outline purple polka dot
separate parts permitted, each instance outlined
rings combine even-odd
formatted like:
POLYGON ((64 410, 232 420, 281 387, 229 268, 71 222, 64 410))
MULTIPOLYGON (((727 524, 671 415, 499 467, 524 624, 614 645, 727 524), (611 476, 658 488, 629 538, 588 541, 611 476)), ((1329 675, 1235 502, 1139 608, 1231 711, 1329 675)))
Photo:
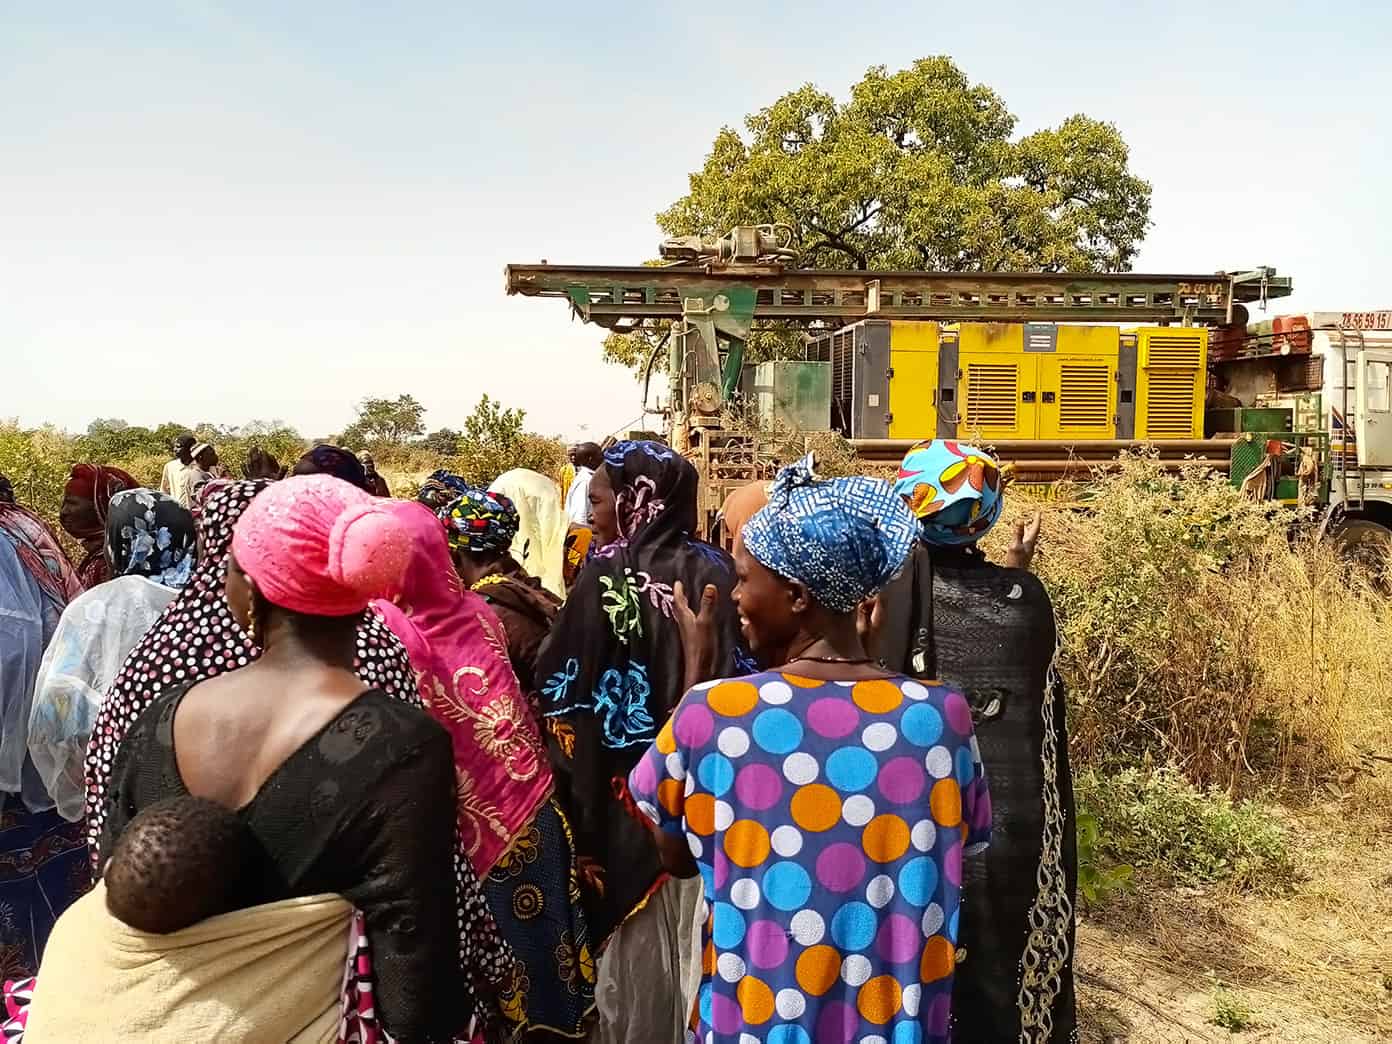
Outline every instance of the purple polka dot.
POLYGON ((778 774, 772 767, 763 764, 751 764, 741 769, 735 779, 735 792, 742 805, 753 810, 766 810, 776 804, 781 796, 782 783, 778 774))
POLYGON ((912 961, 918 956, 921 934, 919 925, 910 918, 902 914, 893 914, 884 920, 877 935, 876 944, 877 951, 884 960, 891 963, 904 963, 912 961))
POLYGON ((943 991, 936 996, 928 1007, 927 1012, 928 1031, 931 1036, 943 1036, 948 1032, 951 1008, 951 996, 950 991, 943 991))
POLYGON ((714 860, 713 871, 714 883, 717 889, 723 888, 728 878, 730 866, 728 859, 724 853, 723 848, 717 848, 714 860))
POLYGON ((651 757, 644 757, 634 769, 631 779, 632 788, 636 797, 645 798, 655 794, 657 785, 656 772, 651 757))
POLYGON ((960 886, 962 878, 962 845, 954 842, 945 854, 943 862, 943 871, 946 878, 951 884, 960 886))
POLYGON ((861 883, 865 873, 865 861, 861 850, 853 844, 843 842, 828 846, 818 856, 816 862, 816 875, 819 882, 830 891, 838 893, 849 892, 861 883))
POLYGON ((827 697, 812 702, 806 712, 808 725, 823 738, 834 739, 844 738, 854 732, 859 720, 857 710, 849 700, 837 698, 827 697))
POLYGON ((673 732, 676 739, 686 747, 700 747, 711 739, 714 727, 713 715, 704 704, 694 703, 684 707, 674 722, 673 732))
POLYGON ((816 1023, 816 1044, 843 1044, 856 1038, 859 1020, 856 1010, 844 1002, 836 1001, 823 1005, 816 1023))
POLYGON ((924 770, 917 758, 906 756, 893 759, 884 765, 878 776, 878 787, 885 798, 893 802, 908 803, 920 798, 924 792, 925 776, 924 770))
POLYGON ((715 993, 712 998, 711 1015, 712 1028, 718 1033, 731 1034, 738 1032, 742 1025, 742 1014, 739 1005, 731 998, 720 993, 715 993))
POLYGON ((789 950, 787 934, 779 924, 768 920, 759 920, 750 925, 745 938, 744 947, 752 964, 757 968, 766 969, 777 967, 785 961, 789 950))
POLYGON ((972 721, 969 705, 963 696, 956 692, 949 692, 945 699, 945 711, 947 720, 951 728, 961 736, 966 737, 972 730, 972 721))

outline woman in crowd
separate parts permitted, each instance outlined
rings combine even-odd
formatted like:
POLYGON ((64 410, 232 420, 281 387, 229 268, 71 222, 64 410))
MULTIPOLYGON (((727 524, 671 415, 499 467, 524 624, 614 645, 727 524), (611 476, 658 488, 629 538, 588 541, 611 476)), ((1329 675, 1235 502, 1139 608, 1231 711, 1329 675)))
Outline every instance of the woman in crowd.
POLYGON ((736 550, 736 604, 754 654, 773 668, 749 677, 697 685, 686 697, 628 781, 638 809, 656 825, 664 863, 673 874, 698 869, 711 907, 700 997, 693 1016, 695 1040, 728 1042, 915 1041, 942 1044, 949 1040, 963 860, 990 840, 990 800, 973 741, 970 712, 962 695, 879 669, 862 647, 856 610, 900 569, 915 539, 915 520, 885 481, 862 478, 815 480, 805 464, 785 469, 772 486, 769 504, 746 523, 736 550))
POLYGON ((708 584, 718 589, 716 666, 724 675, 741 670, 736 617, 728 598, 735 580, 729 555, 694 539, 697 481, 695 468, 668 447, 652 442, 624 442, 612 447, 591 480, 589 495, 596 537, 604 546, 585 567, 539 653, 537 675, 559 797, 571 815, 592 938, 608 943, 601 962, 597 997, 601 1040, 671 1040, 684 1022, 694 975, 688 956, 698 923, 699 889, 678 881, 665 886, 656 851, 643 826, 626 813, 626 776, 662 726, 684 690, 680 637, 674 617, 675 584, 683 583, 686 597, 699 598, 708 584))
POLYGON ((176 685, 146 708, 122 742, 113 765, 100 850, 108 853, 134 815, 164 798, 202 797, 238 811, 257 839, 264 856, 246 900, 249 906, 323 894, 341 895, 363 912, 378 971, 373 998, 385 1029, 399 1040, 425 1040, 461 1031, 473 1012, 456 1006, 461 983, 452 923, 439 915, 454 893, 450 866, 455 837, 453 757, 449 737, 428 715, 364 684, 354 670, 359 625, 372 598, 397 585, 410 557, 410 533, 370 495, 330 476, 308 476, 276 483, 253 500, 234 527, 225 593, 233 618, 261 652, 255 663, 209 680, 176 685))
POLYGON ((107 517, 112 496, 122 491, 137 488, 140 484, 125 471, 111 466, 79 464, 73 467, 65 489, 65 496, 60 508, 59 521, 63 529, 83 546, 86 555, 77 567, 78 578, 86 590, 109 579, 110 573, 104 550, 107 517))
POLYGON ((75 823, 83 818, 85 799, 83 764, 92 726, 104 696, 131 651, 190 578, 196 555, 195 527, 191 513, 170 496, 143 488, 116 494, 111 501, 107 523, 106 552, 113 579, 79 596, 68 605, 45 655, 35 687, 28 742, 31 758, 54 804, 65 819, 75 823))
POLYGON ((29 708, 40 663, 76 580, 46 528, 9 500, 8 483, 0 491, 0 910, 0 979, 33 975, 55 919, 82 891, 86 849, 80 827, 65 822, 54 810, 27 754, 29 708))
POLYGON ((723 529, 723 539, 732 545, 746 522, 767 504, 769 483, 764 481, 758 481, 741 486, 730 492, 723 502, 718 514, 718 523, 723 529))
POLYGON ((882 665, 918 678, 937 678, 966 695, 976 724, 980 752, 991 785, 996 839, 985 857, 966 868, 963 884, 964 917, 960 944, 967 955, 953 989, 957 1039, 1002 1044, 1064 1044, 1076 1036, 1072 966, 1076 888, 1075 809, 1068 753, 1064 689, 1054 669, 1056 633, 1053 609, 1045 588, 1027 569, 1039 526, 1018 526, 1004 567, 988 562, 977 545, 1001 516, 1003 484, 998 463, 982 449, 945 440, 916 445, 903 460, 896 487, 919 519, 921 543, 904 573, 880 595, 875 611, 876 650, 882 665))
POLYGON ((323 474, 335 477, 365 491, 369 491, 365 469, 357 456, 347 449, 321 443, 302 455, 292 470, 292 475, 299 476, 323 474))
POLYGON ((526 572, 520 562, 509 553, 519 530, 519 515, 511 499, 502 493, 470 489, 441 510, 455 569, 465 586, 485 599, 500 619, 506 633, 508 654, 523 693, 530 697, 536 693, 535 666, 540 645, 550 630, 562 601, 544 588, 539 580, 526 572))
POLYGON ((565 597, 566 591, 564 572, 565 548, 568 526, 560 498, 559 486, 552 479, 528 469, 513 469, 502 474, 489 486, 490 491, 500 493, 511 500, 518 514, 519 528, 512 545, 512 554, 529 574, 538 578, 546 590, 559 597, 565 597))
POLYGON ((45 599, 61 608, 82 592, 82 584, 66 555, 58 538, 49 525, 31 510, 19 504, 13 485, 8 477, 0 474, 0 535, 8 537, 25 568, 39 585, 45 599))
POLYGON ((472 488, 465 478, 439 468, 423 482, 417 494, 418 501, 437 513, 457 497, 472 488))
POLYGON ((460 830, 503 935, 520 959, 520 973, 503 998, 503 1010, 513 1023, 537 1036, 581 1037, 594 999, 594 963, 579 895, 569 824, 552 795, 552 775, 535 720, 509 664, 503 628, 481 596, 465 589, 452 569, 444 526, 423 504, 401 501, 390 509, 411 539, 411 557, 401 581, 376 608, 408 650, 426 708, 452 737, 460 830))
MULTIPOLYGON (((86 761, 88 836, 92 843, 94 873, 101 868, 99 844, 104 829, 113 762, 124 735, 153 700, 183 686, 212 678, 254 662, 262 651, 237 624, 228 605, 225 588, 234 525, 260 493, 271 485, 264 481, 235 482, 208 497, 199 524, 200 561, 188 585, 167 608, 157 625, 136 645, 106 697, 93 728, 86 761)), ((454 861, 459 964, 470 973, 460 1005, 484 1012, 479 996, 492 997, 511 973, 514 961, 499 936, 467 854, 457 846, 454 861)), ((353 669, 361 682, 399 700, 420 705, 412 667, 400 642, 376 613, 366 613, 358 624, 353 669)), ((372 1018, 370 975, 355 971, 345 985, 355 1018, 372 1018)), ((366 961, 367 940, 360 938, 366 961)))
POLYGON ((590 553, 593 542, 593 532, 589 524, 568 523, 564 546, 563 581, 567 593, 572 589, 590 553))

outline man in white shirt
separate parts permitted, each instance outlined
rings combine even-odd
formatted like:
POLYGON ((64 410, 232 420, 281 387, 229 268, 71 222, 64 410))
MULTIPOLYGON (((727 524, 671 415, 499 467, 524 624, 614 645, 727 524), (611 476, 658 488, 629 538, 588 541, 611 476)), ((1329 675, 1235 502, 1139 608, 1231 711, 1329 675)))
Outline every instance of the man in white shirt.
POLYGON ((568 453, 569 458, 575 469, 575 475, 566 494, 565 512, 569 521, 579 525, 588 525, 590 508, 588 495, 590 480, 595 470, 603 464, 603 450, 594 442, 585 442, 570 446, 568 453))
POLYGON ((175 457, 166 464, 163 470, 160 491, 178 500, 186 508, 190 506, 190 496, 187 488, 187 473, 193 462, 192 449, 197 441, 191 434, 182 434, 174 441, 173 446, 175 457))

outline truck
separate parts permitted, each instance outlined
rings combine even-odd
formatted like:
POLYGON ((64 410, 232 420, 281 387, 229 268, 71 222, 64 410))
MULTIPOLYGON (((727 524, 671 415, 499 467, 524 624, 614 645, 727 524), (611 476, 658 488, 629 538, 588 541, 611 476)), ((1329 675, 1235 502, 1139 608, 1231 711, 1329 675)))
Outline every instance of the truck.
POLYGON ((729 425, 729 404, 741 398, 766 423, 842 434, 868 461, 894 462, 918 439, 942 437, 976 441, 994 448, 1023 481, 1049 482, 1090 473, 1120 452, 1144 446, 1172 464, 1204 460, 1253 497, 1312 507, 1323 530, 1353 550, 1392 545, 1392 313, 1323 313, 1250 321, 1249 309, 1290 295, 1293 282, 1270 268, 1187 274, 1104 273, 836 271, 798 269, 790 229, 770 225, 741 227, 722 237, 684 237, 661 244, 665 266, 507 265, 507 293, 566 300, 575 316, 614 331, 665 323, 647 371, 663 352, 669 392, 661 411, 669 441, 695 461, 702 477, 700 509, 710 521, 730 489, 762 476, 756 433, 729 425), (792 324, 806 331, 797 357, 745 364, 744 344, 759 321, 792 324))

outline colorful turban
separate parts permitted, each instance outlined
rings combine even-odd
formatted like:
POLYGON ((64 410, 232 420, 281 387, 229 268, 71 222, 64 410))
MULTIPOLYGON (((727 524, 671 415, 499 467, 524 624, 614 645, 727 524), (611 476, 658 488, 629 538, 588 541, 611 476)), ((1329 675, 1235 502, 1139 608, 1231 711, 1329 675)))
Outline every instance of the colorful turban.
POLYGON ((417 500, 439 514, 454 500, 474 488, 461 476, 440 469, 432 473, 422 485, 417 495, 417 500))
POLYGON ((270 485, 251 502, 234 527, 231 553, 270 603, 295 612, 316 616, 341 617, 361 612, 375 598, 382 597, 401 580, 412 551, 411 534, 390 510, 390 504, 330 475, 296 476, 270 485))
POLYGON ((980 448, 947 440, 933 440, 920 443, 909 451, 900 466, 895 488, 920 520, 923 538, 929 545, 948 546, 974 544, 999 520, 1003 507, 1003 484, 1000 466, 990 454, 980 448))
POLYGON ((477 553, 506 553, 510 548, 520 526, 519 514, 512 500, 501 493, 467 487, 465 491, 438 512, 445 526, 451 548, 477 553))
POLYGON ((833 613, 852 612, 862 601, 879 591, 900 571, 915 542, 917 526, 914 517, 888 482, 863 476, 820 480, 811 471, 811 456, 781 471, 769 490, 769 503, 745 523, 742 532, 744 547, 762 564, 785 578, 803 583, 818 602, 833 613))

